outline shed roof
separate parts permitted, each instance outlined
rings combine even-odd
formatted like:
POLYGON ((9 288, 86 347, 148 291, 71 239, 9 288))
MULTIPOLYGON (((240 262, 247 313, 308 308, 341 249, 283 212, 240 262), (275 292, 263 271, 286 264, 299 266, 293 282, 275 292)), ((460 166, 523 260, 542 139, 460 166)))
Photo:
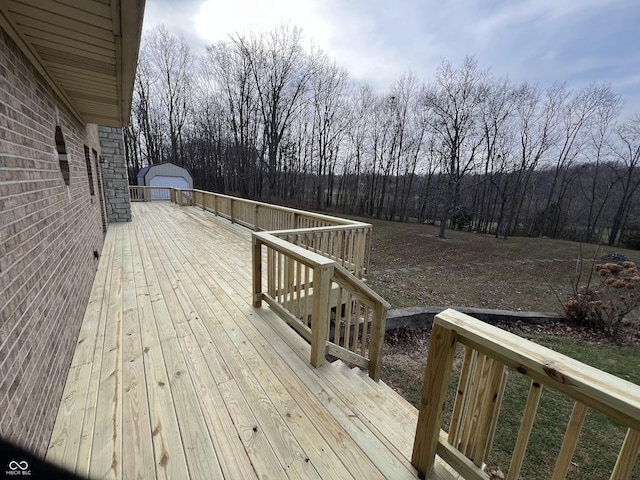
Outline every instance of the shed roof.
POLYGON ((148 171, 150 167, 148 166, 143 168, 139 171, 139 172, 137 176, 139 178, 143 178, 146 174, 148 171))
POLYGON ((192 186, 193 182, 193 178, 190 172, 185 168, 171 162, 162 162, 156 164, 150 165, 141 169, 137 176, 139 186, 140 185, 147 185, 150 178, 158 175, 173 176, 185 178, 192 186))

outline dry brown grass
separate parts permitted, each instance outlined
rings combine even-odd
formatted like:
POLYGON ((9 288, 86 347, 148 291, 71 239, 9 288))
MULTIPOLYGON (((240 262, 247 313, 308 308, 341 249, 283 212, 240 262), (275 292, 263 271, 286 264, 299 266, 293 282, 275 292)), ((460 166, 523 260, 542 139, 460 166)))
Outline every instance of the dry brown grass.
POLYGON ((371 257, 371 274, 366 278, 371 287, 389 301, 393 308, 428 305, 443 306, 468 306, 472 307, 560 312, 561 306, 556 293, 564 300, 571 289, 570 278, 576 268, 575 260, 579 257, 589 260, 617 251, 636 263, 640 262, 640 252, 552 239, 515 237, 505 240, 489 235, 447 230, 447 239, 437 238, 437 226, 381 221, 367 219, 373 226, 373 237, 371 257))

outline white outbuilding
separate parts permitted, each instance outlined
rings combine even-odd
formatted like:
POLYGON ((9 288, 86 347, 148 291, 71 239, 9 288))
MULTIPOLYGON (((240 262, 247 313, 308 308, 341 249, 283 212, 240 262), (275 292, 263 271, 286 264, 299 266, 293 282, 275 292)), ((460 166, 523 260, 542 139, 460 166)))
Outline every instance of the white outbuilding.
POLYGON ((193 179, 191 175, 186 169, 174 164, 170 162, 155 164, 144 168, 139 172, 137 177, 139 186, 166 187, 170 187, 182 189, 193 189, 193 179))

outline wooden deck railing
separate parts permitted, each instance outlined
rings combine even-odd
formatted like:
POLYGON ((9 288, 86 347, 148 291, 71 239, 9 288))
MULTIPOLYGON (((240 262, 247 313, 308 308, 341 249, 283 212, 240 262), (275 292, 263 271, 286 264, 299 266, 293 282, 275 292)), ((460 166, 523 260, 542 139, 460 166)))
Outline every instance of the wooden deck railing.
POLYGON ((336 261, 360 278, 365 274, 369 266, 371 230, 370 224, 280 206, 236 197, 198 190, 193 190, 193 204, 255 231, 268 231, 272 234, 336 261))
POLYGON ((506 479, 518 479, 542 390, 545 386, 561 393, 575 401, 560 451, 555 464, 553 479, 563 479, 568 472, 581 429, 588 409, 594 409, 627 427, 627 433, 610 479, 626 479, 630 477, 640 450, 640 387, 468 316, 452 310, 446 310, 435 317, 431 337, 412 459, 412 464, 425 476, 431 469, 437 454, 466 479, 489 479, 482 467, 491 447, 499 416, 500 404, 507 380, 506 369, 510 368, 531 378, 531 385, 506 479), (465 354, 452 413, 449 433, 442 430, 443 408, 451 376, 457 343, 465 346, 465 354))
POLYGON ((286 321, 311 343, 311 364, 321 366, 327 353, 367 369, 376 382, 380 378, 381 356, 388 304, 360 280, 368 270, 370 253, 372 228, 370 224, 199 190, 164 188, 164 192, 158 193, 150 187, 132 187, 130 188, 132 201, 151 201, 165 198, 183 206, 194 205, 253 230, 253 305, 258 306, 264 300, 286 321), (266 247, 267 288, 263 292, 262 279, 262 246, 266 247))
POLYGON ((175 203, 176 199, 175 194, 176 190, 171 188, 163 187, 132 186, 131 186, 129 186, 130 196, 132 202, 168 201, 175 203))
POLYGON ((315 253, 268 232, 253 234, 253 303, 257 308, 264 300, 311 344, 311 364, 317 367, 323 364, 327 353, 369 370, 370 377, 377 381, 380 377, 381 363, 381 349, 385 331, 386 313, 390 305, 333 259, 315 253), (266 249, 267 287, 264 292, 262 280, 263 245, 266 249))

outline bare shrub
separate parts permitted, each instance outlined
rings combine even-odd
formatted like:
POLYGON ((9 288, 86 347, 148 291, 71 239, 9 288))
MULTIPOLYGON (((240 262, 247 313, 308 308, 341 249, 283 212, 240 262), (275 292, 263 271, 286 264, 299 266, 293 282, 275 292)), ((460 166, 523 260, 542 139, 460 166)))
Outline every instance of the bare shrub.
POLYGON ((640 306, 640 277, 636 264, 627 260, 620 264, 616 263, 592 264, 586 284, 582 284, 583 260, 579 259, 574 280, 572 284, 572 292, 563 306, 566 319, 582 325, 591 326, 612 335, 617 335, 627 315, 640 306))

